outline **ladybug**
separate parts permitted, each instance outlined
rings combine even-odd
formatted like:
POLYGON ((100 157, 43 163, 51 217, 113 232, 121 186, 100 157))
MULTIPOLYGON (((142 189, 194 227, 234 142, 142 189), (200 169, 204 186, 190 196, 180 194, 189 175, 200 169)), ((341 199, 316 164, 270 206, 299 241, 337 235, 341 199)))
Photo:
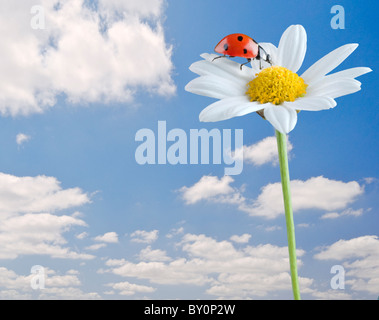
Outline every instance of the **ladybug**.
POLYGON ((226 57, 228 56, 232 58, 235 57, 239 57, 246 58, 248 62, 241 64, 240 69, 245 65, 251 62, 252 58, 260 61, 260 67, 262 70, 261 60, 265 61, 272 65, 272 62, 270 56, 255 40, 248 36, 244 34, 238 33, 234 33, 236 34, 231 34, 223 38, 216 46, 214 50, 218 53, 223 54, 223 56, 220 56, 213 59, 213 61, 217 59, 226 57))

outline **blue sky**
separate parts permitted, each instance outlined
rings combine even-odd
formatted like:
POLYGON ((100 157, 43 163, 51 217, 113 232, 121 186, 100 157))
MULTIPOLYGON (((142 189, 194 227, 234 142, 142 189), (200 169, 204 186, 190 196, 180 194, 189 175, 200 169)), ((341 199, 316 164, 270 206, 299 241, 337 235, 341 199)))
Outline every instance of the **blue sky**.
POLYGON ((362 91, 337 99, 337 108, 321 112, 300 112, 296 128, 290 133, 290 173, 294 182, 294 206, 301 292, 304 299, 377 299, 379 294, 378 183, 378 125, 376 88, 379 84, 377 73, 378 29, 376 25, 378 5, 374 2, 334 1, 187 1, 142 0, 85 2, 74 0, 61 1, 60 8, 47 1, 39 2, 45 13, 45 26, 41 29, 32 29, 30 9, 36 1, 23 0, 16 3, 4 0, 0 6, 0 32, 3 40, 0 52, 0 182, 0 298, 5 299, 218 299, 291 299, 285 223, 280 206, 280 197, 274 197, 267 190, 279 190, 280 174, 276 159, 269 151, 275 146, 274 128, 255 114, 216 123, 199 123, 198 115, 213 99, 189 94, 183 87, 196 76, 187 69, 204 52, 211 53, 219 40, 229 33, 246 33, 260 42, 278 44, 283 31, 292 24, 303 24, 308 36, 307 54, 300 74, 329 52, 347 43, 360 43, 358 49, 335 70, 366 66, 375 71, 361 77, 362 91), (245 149, 251 151, 239 176, 224 176, 224 165, 138 165, 134 153, 140 143, 135 141, 135 133, 145 128, 157 133, 158 121, 166 121, 167 130, 178 128, 189 134, 191 129, 243 129, 245 149), (331 29, 331 8, 338 3, 345 8, 345 30, 331 29), (331 288, 331 269, 336 264, 345 268, 345 290, 331 288), (33 265, 44 266, 45 288, 34 290, 29 283, 34 278, 30 271, 33 265), (308 197, 298 198, 304 190, 308 197))

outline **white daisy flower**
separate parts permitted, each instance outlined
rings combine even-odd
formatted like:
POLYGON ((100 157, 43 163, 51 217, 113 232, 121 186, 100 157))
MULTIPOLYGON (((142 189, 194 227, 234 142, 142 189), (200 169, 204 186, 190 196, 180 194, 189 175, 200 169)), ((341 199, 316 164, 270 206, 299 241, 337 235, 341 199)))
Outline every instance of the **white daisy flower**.
POLYGON ((241 71, 239 63, 226 59, 213 60, 218 55, 205 53, 200 56, 205 60, 198 61, 190 66, 190 70, 200 76, 188 83, 185 89, 189 92, 218 99, 220 100, 210 105, 199 114, 200 121, 207 122, 219 121, 256 112, 271 123, 275 129, 282 133, 286 134, 293 130, 297 122, 297 113, 302 110, 309 111, 319 111, 336 107, 336 98, 357 92, 361 89, 361 83, 354 79, 373 70, 363 67, 354 68, 327 75, 338 66, 357 48, 359 44, 347 44, 333 51, 315 63, 300 76, 296 74, 302 65, 307 50, 307 37, 305 29, 300 25, 292 25, 282 35, 278 48, 270 43, 259 43, 270 56, 274 65, 261 61, 264 68, 260 70, 258 60, 253 60, 251 64, 252 68, 244 66, 241 71))

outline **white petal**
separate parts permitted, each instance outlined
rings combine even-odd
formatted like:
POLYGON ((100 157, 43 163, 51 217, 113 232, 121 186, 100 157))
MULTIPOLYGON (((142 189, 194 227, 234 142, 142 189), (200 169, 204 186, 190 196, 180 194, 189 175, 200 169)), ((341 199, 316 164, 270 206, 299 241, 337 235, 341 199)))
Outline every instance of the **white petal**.
POLYGON ((200 121, 205 122, 213 122, 225 120, 235 117, 245 115, 249 113, 255 112, 264 108, 264 105, 260 104, 256 102, 250 102, 247 96, 243 96, 228 98, 223 99, 212 104, 206 108, 200 113, 199 117, 200 121))
POLYGON ((305 30, 303 26, 299 25, 293 25, 288 28, 283 34, 280 41, 278 49, 278 64, 296 73, 300 68, 303 62, 306 53, 307 45, 307 35, 305 30))
POLYGON ((301 76, 306 83, 310 84, 313 82, 315 82, 333 70, 343 62, 358 46, 358 44, 347 44, 333 51, 325 56, 315 63, 301 76))
POLYGON ((196 62, 191 65, 189 69, 193 72, 201 76, 212 75, 229 80, 243 86, 244 84, 245 86, 247 82, 248 81, 239 75, 234 74, 236 73, 231 73, 221 68, 216 64, 206 60, 202 60, 196 62))
POLYGON ((264 109, 264 115, 267 120, 273 125, 275 129, 284 134, 286 134, 293 130, 296 125, 297 121, 297 112, 293 109, 283 105, 272 105, 272 104, 264 109))
POLYGON ((245 94, 246 90, 246 86, 236 84, 229 80, 214 76, 201 76, 191 81, 186 85, 185 90, 192 93, 200 95, 214 98, 218 99, 222 99, 227 97, 238 96, 245 94))
POLYGON ((361 87, 361 83, 355 79, 343 78, 339 78, 335 79, 326 77, 321 81, 319 81, 313 85, 307 88, 307 97, 326 96, 334 99, 339 97, 353 93, 359 91, 361 87))
POLYGON ((284 102, 284 105, 288 107, 296 110, 315 111, 325 110, 327 109, 334 108, 337 104, 335 100, 331 98, 327 97, 303 97, 305 98, 300 98, 296 100, 293 102, 284 102))
MULTIPOLYGON (((328 75, 320 79, 319 81, 328 80, 336 80, 340 78, 349 78, 353 79, 363 75, 367 73, 372 72, 372 69, 365 67, 358 67, 354 68, 348 69, 338 72, 334 73, 330 75, 328 75)), ((316 84, 315 82, 314 85, 316 84)))
POLYGON ((246 65, 242 67, 242 71, 240 67, 242 65, 241 64, 226 57, 213 60, 214 58, 219 57, 218 55, 205 53, 200 56, 207 61, 211 62, 217 66, 221 69, 236 76, 241 77, 248 81, 252 80, 254 76, 255 72, 250 68, 246 65))

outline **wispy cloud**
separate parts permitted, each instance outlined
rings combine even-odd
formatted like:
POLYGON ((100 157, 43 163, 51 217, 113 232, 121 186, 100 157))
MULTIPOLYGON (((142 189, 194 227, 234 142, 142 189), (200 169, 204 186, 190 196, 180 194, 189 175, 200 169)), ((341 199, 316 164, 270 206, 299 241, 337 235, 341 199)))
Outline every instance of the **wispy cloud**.
POLYGON ((339 218, 345 216, 353 216, 357 217, 362 215, 364 211, 365 210, 361 208, 356 210, 349 208, 345 210, 344 210, 341 212, 332 212, 326 213, 320 217, 322 218, 320 219, 334 219, 339 218))
POLYGON ((157 230, 150 231, 140 230, 136 230, 130 235, 131 239, 132 242, 143 243, 152 243, 158 239, 158 235, 159 231, 157 230))
POLYGON ((96 236, 94 239, 94 241, 109 243, 118 243, 118 236, 116 232, 108 232, 103 235, 96 236))
POLYGON ((248 243, 250 238, 251 238, 251 235, 247 234, 245 234, 238 236, 239 235, 234 235, 230 237, 230 240, 237 243, 248 243))
POLYGON ((23 133, 18 133, 16 137, 16 141, 17 145, 21 146, 22 145, 27 142, 31 139, 31 136, 27 135, 23 133))
POLYGON ((106 244, 104 243, 97 243, 99 244, 95 244, 85 247, 86 250, 95 251, 106 247, 106 244))

